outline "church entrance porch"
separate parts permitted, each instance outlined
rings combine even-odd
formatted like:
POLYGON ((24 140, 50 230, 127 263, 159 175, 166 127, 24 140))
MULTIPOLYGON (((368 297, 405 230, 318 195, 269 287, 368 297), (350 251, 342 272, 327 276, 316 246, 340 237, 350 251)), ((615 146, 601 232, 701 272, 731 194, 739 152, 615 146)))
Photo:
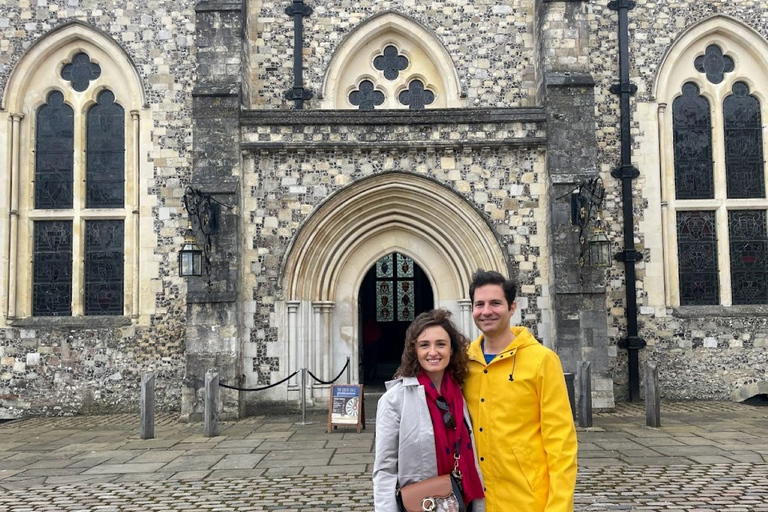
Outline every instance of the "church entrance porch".
MULTIPOLYGON (((391 378, 400 361, 406 328, 418 313, 439 306, 451 310, 455 323, 470 336, 474 335, 468 291, 469 278, 478 267, 506 272, 506 257, 490 224, 466 199, 450 188, 430 178, 402 172, 389 172, 362 179, 333 194, 309 215, 293 238, 280 267, 281 296, 275 303, 276 342, 264 344, 262 353, 258 343, 246 344, 246 358, 252 357, 253 364, 244 364, 245 387, 257 387, 284 379, 302 366, 308 368, 321 380, 330 381, 341 371, 349 356, 351 382, 380 389, 384 381, 391 378)), ((301 393, 300 382, 294 377, 288 384, 265 391, 256 397, 244 396, 244 400, 285 402, 298 401, 301 393)), ((310 405, 326 403, 330 386, 312 381, 306 384, 310 405)))

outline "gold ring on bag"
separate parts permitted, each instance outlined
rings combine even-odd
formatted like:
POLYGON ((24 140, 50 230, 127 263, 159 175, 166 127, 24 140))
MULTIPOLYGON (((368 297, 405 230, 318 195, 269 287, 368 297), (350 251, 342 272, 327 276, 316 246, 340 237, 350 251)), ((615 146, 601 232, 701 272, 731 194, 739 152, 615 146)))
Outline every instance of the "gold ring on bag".
POLYGON ((426 512, 432 512, 436 509, 436 504, 434 498, 430 497, 427 497, 422 500, 421 506, 423 511, 426 512))

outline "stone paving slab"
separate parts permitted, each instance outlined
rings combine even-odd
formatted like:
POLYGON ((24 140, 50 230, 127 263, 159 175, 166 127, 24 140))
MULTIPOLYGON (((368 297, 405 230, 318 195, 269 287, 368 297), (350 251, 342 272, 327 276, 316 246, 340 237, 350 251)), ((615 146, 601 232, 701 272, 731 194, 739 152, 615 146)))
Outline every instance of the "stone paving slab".
POLYGON ((104 464, 90 468, 82 473, 86 475, 121 474, 130 473, 153 473, 165 465, 162 463, 138 463, 134 464, 104 464))
POLYGON ((252 469, 264 458, 265 454, 247 454, 243 455, 227 455, 212 467, 213 470, 234 469, 252 469))
MULTIPOLYGON (((205 438, 200 424, 182 424, 163 414, 156 425, 157 440, 140 440, 137 415, 116 415, 104 417, 37 418, 0 424, 0 512, 39 512, 79 510, 287 510, 372 510, 370 491, 373 456, 373 414, 369 414, 368 428, 361 434, 342 428, 325 433, 326 411, 310 413, 311 425, 297 425, 298 417, 257 417, 221 424, 221 437, 205 438)), ((716 402, 662 403, 662 428, 645 428, 643 404, 619 404, 616 411, 595 414, 595 427, 578 430, 580 449, 577 511, 727 511, 768 512, 768 408, 716 402)))

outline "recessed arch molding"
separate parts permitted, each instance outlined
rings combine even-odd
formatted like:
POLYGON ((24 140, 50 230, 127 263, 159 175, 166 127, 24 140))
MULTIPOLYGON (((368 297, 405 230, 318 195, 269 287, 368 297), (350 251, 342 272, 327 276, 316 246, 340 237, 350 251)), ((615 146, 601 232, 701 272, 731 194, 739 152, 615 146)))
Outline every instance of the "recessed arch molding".
POLYGON ((315 210, 300 228, 285 256, 282 267, 283 299, 291 300, 332 301, 345 294, 342 290, 356 290, 364 273, 378 258, 394 250, 399 250, 412 257, 427 272, 437 300, 458 300, 466 297, 471 276, 477 267, 507 273, 507 258, 495 233, 484 217, 465 199, 456 192, 432 179, 402 172, 390 172, 363 179, 336 193, 315 210), (351 267, 357 269, 354 276, 345 271, 351 267))

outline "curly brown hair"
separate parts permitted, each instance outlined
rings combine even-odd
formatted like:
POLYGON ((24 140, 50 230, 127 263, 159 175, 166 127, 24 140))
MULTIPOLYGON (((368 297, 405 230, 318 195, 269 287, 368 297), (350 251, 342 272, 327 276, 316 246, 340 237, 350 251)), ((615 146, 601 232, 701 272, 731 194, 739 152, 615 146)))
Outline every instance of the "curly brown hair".
POLYGON ((395 377, 415 377, 423 370, 416 355, 416 341, 426 328, 433 326, 442 327, 448 334, 450 339, 452 354, 446 370, 459 385, 463 384, 468 372, 468 352, 469 340, 462 334, 450 319, 452 313, 445 309, 434 309, 429 311, 422 313, 415 318, 406 331, 404 351, 402 355, 401 364, 395 373, 395 377))

